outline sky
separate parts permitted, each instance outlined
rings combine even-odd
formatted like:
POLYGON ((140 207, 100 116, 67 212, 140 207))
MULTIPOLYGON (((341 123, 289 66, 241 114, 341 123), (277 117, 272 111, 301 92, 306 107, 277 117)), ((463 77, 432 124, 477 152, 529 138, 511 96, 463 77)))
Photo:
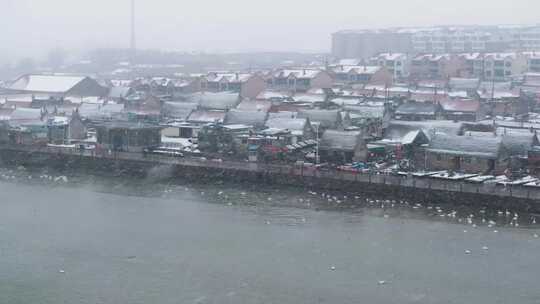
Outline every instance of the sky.
MULTIPOLYGON (((330 33, 343 29, 372 28, 394 26, 426 26, 448 24, 539 24, 540 0, 515 0, 511 1, 493 0, 386 0, 382 1, 346 0, 205 0, 136 0, 136 15, 137 47, 148 49, 171 49, 185 51, 227 52, 244 51, 288 51, 321 52, 330 51, 330 33)), ((128 47, 130 39, 130 0, 0 0, 0 58, 12 58, 24 56, 39 56, 56 47, 68 50, 84 50, 99 47, 128 47)))

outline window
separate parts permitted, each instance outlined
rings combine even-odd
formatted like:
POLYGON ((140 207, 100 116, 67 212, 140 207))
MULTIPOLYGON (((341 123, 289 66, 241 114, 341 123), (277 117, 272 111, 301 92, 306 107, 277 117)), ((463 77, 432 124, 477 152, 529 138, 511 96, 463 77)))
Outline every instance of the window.
POLYGON ((472 157, 464 157, 464 162, 469 164, 472 163, 472 157))
POLYGON ((439 154, 436 155, 436 160, 438 161, 442 161, 442 156, 439 154))

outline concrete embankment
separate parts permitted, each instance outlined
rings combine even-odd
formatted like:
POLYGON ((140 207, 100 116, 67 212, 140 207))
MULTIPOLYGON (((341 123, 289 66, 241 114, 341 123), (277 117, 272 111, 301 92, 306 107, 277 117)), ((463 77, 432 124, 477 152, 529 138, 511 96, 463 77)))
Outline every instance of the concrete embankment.
POLYGON ((540 212, 540 188, 520 186, 503 186, 494 184, 478 184, 461 181, 445 180, 422 177, 369 174, 335 171, 319 171, 285 165, 276 165, 229 161, 211 161, 192 158, 176 158, 160 156, 147 156, 137 153, 120 153, 101 155, 95 155, 87 150, 83 153, 75 149, 4 146, 0 148, 0 160, 7 165, 52 168, 56 170, 69 170, 81 173, 116 175, 157 178, 179 178, 210 182, 223 180, 241 182, 296 186, 314 190, 339 191, 355 194, 375 195, 387 199, 403 199, 421 202, 446 203, 497 208, 508 208, 540 212))

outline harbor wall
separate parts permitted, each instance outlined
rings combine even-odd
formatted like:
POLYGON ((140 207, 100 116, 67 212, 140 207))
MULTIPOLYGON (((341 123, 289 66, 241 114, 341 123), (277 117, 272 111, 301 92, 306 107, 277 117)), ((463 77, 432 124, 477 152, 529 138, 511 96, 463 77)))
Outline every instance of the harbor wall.
POLYGON ((19 147, 0 147, 0 161, 5 165, 50 168, 61 171, 72 171, 81 174, 104 174, 114 176, 129 176, 153 179, 179 178, 201 182, 230 181, 242 183, 295 186, 315 191, 328 191, 343 192, 352 195, 371 195, 385 199, 406 200, 422 203, 445 203, 496 208, 508 208, 540 212, 540 188, 519 186, 502 186, 494 183, 486 184, 421 177, 378 174, 363 174, 354 172, 309 170, 302 167, 298 168, 288 165, 262 164, 256 163, 179 158, 156 156, 145 156, 133 153, 120 153, 103 155, 63 149, 19 147))

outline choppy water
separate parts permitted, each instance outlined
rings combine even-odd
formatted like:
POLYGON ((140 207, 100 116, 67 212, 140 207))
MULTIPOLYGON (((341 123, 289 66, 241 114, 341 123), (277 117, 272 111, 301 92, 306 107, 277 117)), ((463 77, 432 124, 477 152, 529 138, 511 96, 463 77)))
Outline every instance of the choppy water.
POLYGON ((531 215, 519 213, 514 221, 514 211, 476 210, 394 201, 378 201, 374 198, 348 197, 335 193, 329 195, 298 190, 236 185, 150 184, 141 180, 68 177, 67 183, 54 174, 4 171, 0 173, 0 262, 0 303, 324 303, 540 303, 540 295, 537 280, 539 272, 540 232, 531 215))

